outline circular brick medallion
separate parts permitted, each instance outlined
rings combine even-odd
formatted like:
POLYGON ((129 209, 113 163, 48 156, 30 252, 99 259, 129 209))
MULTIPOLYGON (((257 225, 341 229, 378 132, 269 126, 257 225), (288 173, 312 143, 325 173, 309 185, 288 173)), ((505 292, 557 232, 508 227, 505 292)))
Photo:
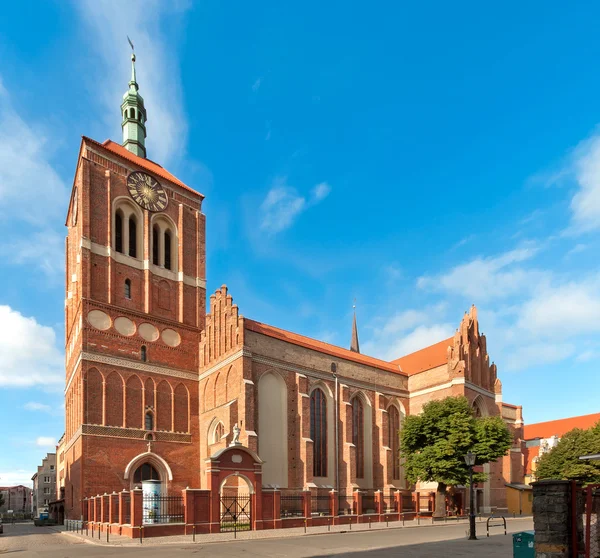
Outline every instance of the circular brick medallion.
POLYGON ((134 334, 136 330, 135 323, 128 318, 124 317, 117 317, 114 322, 114 328, 122 335, 126 336, 130 336, 134 334))
POLYGON ((174 330, 168 328, 168 329, 163 330, 161 336, 164 343, 172 347, 176 347, 180 344, 181 340, 180 335, 174 330))
POLYGON ((157 328, 153 325, 149 323, 142 323, 138 328, 138 332, 141 337, 146 341, 153 342, 157 340, 159 336, 159 332, 157 328))
POLYGON ((100 310, 93 310, 88 313, 87 318, 89 324, 93 327, 100 330, 108 330, 111 326, 111 320, 109 315, 104 312, 100 310))

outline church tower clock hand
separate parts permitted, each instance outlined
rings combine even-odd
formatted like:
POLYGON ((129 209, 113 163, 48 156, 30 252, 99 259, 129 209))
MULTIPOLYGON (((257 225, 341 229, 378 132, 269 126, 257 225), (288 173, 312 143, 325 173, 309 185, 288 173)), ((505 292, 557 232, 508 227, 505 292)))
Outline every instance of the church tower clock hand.
POLYGON ((127 179, 127 187, 132 198, 143 208, 153 212, 162 211, 167 208, 168 200, 167 194, 158 181, 148 174, 138 171, 131 172, 127 179))

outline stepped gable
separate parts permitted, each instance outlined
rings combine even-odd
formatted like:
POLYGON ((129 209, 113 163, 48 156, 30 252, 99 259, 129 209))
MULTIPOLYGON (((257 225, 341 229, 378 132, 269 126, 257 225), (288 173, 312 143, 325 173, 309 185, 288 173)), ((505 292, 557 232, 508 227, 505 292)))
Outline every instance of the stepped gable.
POLYGON ((201 332, 200 345, 200 365, 205 366, 213 362, 233 349, 243 345, 243 317, 239 315, 238 306, 233 303, 233 298, 228 292, 228 286, 224 285, 210 296, 210 311, 206 315, 206 322, 205 329, 201 332))

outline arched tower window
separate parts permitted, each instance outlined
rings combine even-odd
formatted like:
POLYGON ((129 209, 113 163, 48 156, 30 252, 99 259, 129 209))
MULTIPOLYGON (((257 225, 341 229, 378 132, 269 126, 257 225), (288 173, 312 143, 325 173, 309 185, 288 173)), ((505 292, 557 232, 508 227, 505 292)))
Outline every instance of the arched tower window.
POLYGON ((153 414, 150 410, 145 413, 145 429, 148 430, 153 430, 154 428, 154 419, 153 414))
POLYGON ((164 232, 164 268, 171 270, 171 235, 169 231, 164 232))
POLYGON ((155 265, 159 265, 159 231, 157 226, 154 226, 153 229, 152 241, 153 245, 152 247, 153 263, 155 265))
POLYGON ((128 223, 129 231, 129 256, 133 257, 137 257, 137 224, 135 216, 130 215, 128 223))
POLYGON ((118 252, 123 253, 123 217, 122 213, 119 209, 115 216, 115 250, 118 252))
POLYGON ((130 118, 135 118, 135 113, 134 108, 130 108, 130 118))
POLYGON ((140 354, 142 362, 146 362, 147 360, 147 348, 146 346, 142 346, 141 349, 140 354))
POLYGON ((388 410, 389 423, 388 442, 388 446, 392 452, 392 478, 396 480, 400 479, 400 467, 399 444, 400 417, 398 410, 395 406, 391 406, 388 410))
POLYGON ((364 478, 364 408, 360 397, 354 397, 352 401, 352 414, 353 418, 352 425, 352 441, 356 449, 356 478, 364 478))
POLYGON ((310 435, 313 442, 313 475, 317 477, 327 477, 327 407, 325 395, 321 389, 317 388, 311 393, 310 400, 310 435))
POLYGON ((125 282, 124 292, 125 298, 130 299, 131 299, 131 281, 128 279, 126 279, 125 282))
POLYGON ((152 226, 152 244, 151 248, 152 254, 152 264, 170 270, 176 270, 178 266, 177 262, 178 252, 177 230, 173 221, 163 214, 158 214, 153 217, 152 226))

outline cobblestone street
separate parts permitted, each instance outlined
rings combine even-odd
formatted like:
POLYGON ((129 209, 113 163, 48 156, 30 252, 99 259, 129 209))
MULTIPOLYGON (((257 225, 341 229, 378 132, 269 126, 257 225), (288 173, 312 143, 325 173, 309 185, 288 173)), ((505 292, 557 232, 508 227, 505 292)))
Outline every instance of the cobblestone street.
POLYGON ((16 557, 74 558, 82 556, 97 557, 142 556, 146 557, 196 555, 203 557, 224 556, 278 557, 283 556, 292 558, 326 556, 350 556, 358 558, 374 558, 398 555, 423 558, 446 557, 463 557, 508 558, 512 556, 512 532, 532 529, 532 519, 508 520, 509 535, 497 534, 486 539, 484 522, 478 523, 479 541, 469 541, 465 539, 466 523, 415 527, 403 527, 392 524, 387 528, 369 530, 365 529, 335 533, 303 534, 303 530, 282 530, 245 533, 234 541, 230 535, 198 536, 195 544, 190 537, 172 537, 160 539, 146 539, 142 545, 137 541, 112 538, 110 544, 51 528, 37 528, 30 524, 5 525, 5 535, 0 538, 0 554, 7 553, 16 557))

